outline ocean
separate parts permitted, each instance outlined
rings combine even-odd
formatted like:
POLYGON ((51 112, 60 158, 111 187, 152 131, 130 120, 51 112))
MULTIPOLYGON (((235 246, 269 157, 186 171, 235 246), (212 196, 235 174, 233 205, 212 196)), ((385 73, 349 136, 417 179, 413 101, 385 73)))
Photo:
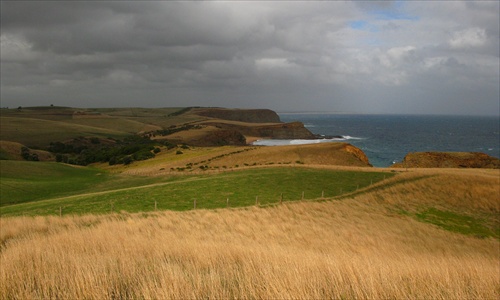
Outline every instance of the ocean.
POLYGON ((377 167, 386 167, 403 160, 404 156, 410 152, 441 151, 451 151, 482 152, 492 156, 500 158, 500 120, 498 116, 448 116, 426 115, 370 115, 336 114, 279 113, 280 118, 284 122, 301 121, 312 133, 327 136, 337 136, 336 138, 312 140, 263 140, 255 142, 256 145, 279 145, 330 142, 347 142, 361 149, 368 157, 371 164, 377 167))

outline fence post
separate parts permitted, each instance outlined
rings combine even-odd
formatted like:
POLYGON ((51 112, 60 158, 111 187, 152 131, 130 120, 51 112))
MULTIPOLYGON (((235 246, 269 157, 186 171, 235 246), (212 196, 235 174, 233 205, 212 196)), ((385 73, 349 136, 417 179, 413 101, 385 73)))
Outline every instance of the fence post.
POLYGON ((59 212, 59 216, 62 217, 62 208, 60 205, 59 212))
POLYGON ((111 211, 112 214, 114 210, 114 205, 112 201, 110 201, 111 211))
POLYGON ((155 200, 154 206, 154 210, 157 211, 157 201, 155 200))
POLYGON ((281 193, 280 198, 280 204, 282 204, 283 198, 283 193, 281 193))
POLYGON ((321 196, 321 198, 324 198, 324 191, 323 189, 321 196))
POLYGON ((227 207, 229 207, 229 198, 227 198, 226 201, 227 207))
POLYGON ((256 196, 255 205, 258 206, 258 196, 256 196))
POLYGON ((194 199, 194 209, 196 209, 196 199, 194 199))

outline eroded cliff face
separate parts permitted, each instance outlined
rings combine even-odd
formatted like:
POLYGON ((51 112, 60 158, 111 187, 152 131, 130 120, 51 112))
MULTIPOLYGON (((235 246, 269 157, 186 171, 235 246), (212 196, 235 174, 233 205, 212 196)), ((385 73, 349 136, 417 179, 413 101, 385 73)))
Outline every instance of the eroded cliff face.
POLYGON ((192 140, 189 144, 196 146, 224 146, 229 145, 238 146, 242 146, 246 145, 246 138, 239 132, 235 130, 214 130, 197 140, 192 140))
POLYGON ((219 122, 205 122, 204 124, 210 125, 219 128, 227 130, 235 130, 246 136, 258 137, 276 139, 312 139, 317 137, 304 127, 303 123, 299 122, 284 123, 270 124, 263 124, 257 125, 247 126, 240 124, 234 124, 219 122))
POLYGON ((250 123, 280 123, 281 121, 277 113, 271 110, 267 109, 236 109, 214 108, 199 108, 192 110, 192 113, 202 116, 224 120, 243 122, 250 123))
POLYGON ((255 128, 257 132, 257 136, 273 138, 274 139, 312 139, 316 137, 309 130, 305 128, 303 123, 299 122, 291 122, 293 123, 288 123, 265 126, 255 128))
POLYGON ((369 160, 365 153, 360 149, 350 144, 345 144, 345 145, 342 150, 351 154, 358 159, 364 163, 365 163, 370 166, 369 160))
POLYGON ((214 108, 192 108, 189 113, 198 116, 208 117, 206 119, 190 123, 190 124, 200 127, 196 130, 191 129, 175 133, 175 136, 165 137, 173 142, 185 143, 198 146, 237 145, 245 144, 246 138, 289 139, 313 139, 318 137, 312 133, 300 122, 282 123, 277 113, 271 110, 265 109, 236 109, 214 108))
POLYGON ((484 153, 474 152, 416 152, 407 154, 404 159, 403 162, 392 165, 392 167, 409 168, 489 168, 500 169, 500 159, 488 155, 484 153))

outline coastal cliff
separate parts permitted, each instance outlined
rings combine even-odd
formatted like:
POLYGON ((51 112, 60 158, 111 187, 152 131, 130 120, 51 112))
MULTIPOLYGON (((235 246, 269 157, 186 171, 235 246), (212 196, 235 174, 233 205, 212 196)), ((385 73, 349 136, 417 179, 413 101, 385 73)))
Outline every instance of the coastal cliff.
POLYGON ((403 168, 477 168, 487 168, 500 169, 500 159, 488 155, 483 153, 475 152, 416 152, 407 154, 402 162, 394 164, 390 167, 403 168))
POLYGON ((228 123, 219 121, 215 122, 209 121, 211 122, 204 122, 205 125, 209 125, 226 130, 235 130, 246 136, 277 139, 313 139, 317 137, 306 128, 305 128, 303 123, 299 122, 269 124, 253 124, 251 125, 239 123, 228 123))
POLYGON ((351 154, 360 161, 364 163, 369 166, 371 166, 371 165, 367 156, 362 150, 350 144, 345 143, 343 148, 342 150, 346 152, 351 154))
POLYGON ((167 139, 174 143, 184 143, 190 145, 199 146, 240 145, 245 145, 247 140, 262 139, 313 139, 318 137, 304 127, 303 123, 299 122, 283 123, 276 112, 268 109, 237 109, 215 108, 192 108, 188 113, 189 114, 205 118, 195 122, 191 122, 187 130, 175 130, 175 134, 168 136, 161 137, 160 139, 167 139))
POLYGON ((280 123, 281 121, 277 113, 271 110, 267 109, 237 109, 215 108, 197 108, 192 110, 192 113, 202 116, 218 119, 225 120, 235 121, 249 123, 280 123))

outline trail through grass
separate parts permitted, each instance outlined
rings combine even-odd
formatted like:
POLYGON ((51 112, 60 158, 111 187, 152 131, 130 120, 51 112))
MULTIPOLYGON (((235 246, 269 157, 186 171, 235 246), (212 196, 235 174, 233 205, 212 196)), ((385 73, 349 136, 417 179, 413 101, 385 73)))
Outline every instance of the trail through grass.
POLYGON ((113 211, 124 211, 131 212, 159 210, 184 210, 193 209, 196 201, 196 207, 209 209, 227 207, 238 207, 258 204, 263 205, 284 201, 332 197, 351 192, 392 176, 392 174, 375 172, 340 171, 289 167, 279 168, 252 169, 215 174, 171 177, 152 177, 122 176, 100 173, 96 170, 80 169, 70 176, 66 173, 70 167, 53 165, 49 167, 50 175, 43 180, 35 175, 16 174, 11 170, 11 177, 5 185, 7 189, 4 196, 11 196, 10 201, 2 202, 1 215, 18 215, 22 214, 35 215, 57 214, 62 209, 67 214, 107 213, 113 211), (30 192, 40 187, 48 191, 35 197, 30 192), (20 186, 16 189, 12 188, 15 182, 20 186), (23 195, 23 191, 30 191, 23 195), (73 183, 74 190, 70 189, 73 183))

